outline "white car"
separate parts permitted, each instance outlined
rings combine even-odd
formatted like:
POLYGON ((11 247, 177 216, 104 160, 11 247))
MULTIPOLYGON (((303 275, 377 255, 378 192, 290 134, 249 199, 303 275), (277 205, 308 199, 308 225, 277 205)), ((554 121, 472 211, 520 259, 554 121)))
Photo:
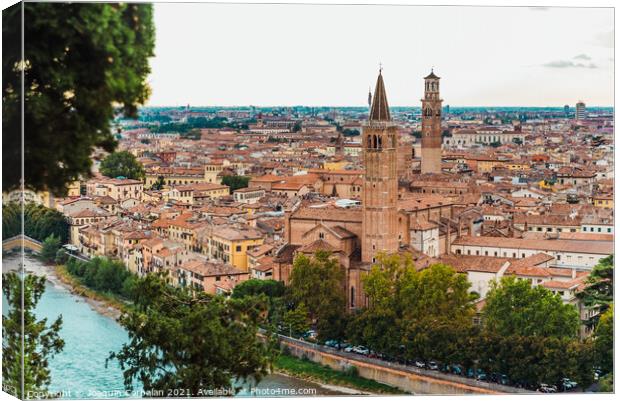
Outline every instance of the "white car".
POLYGON ((367 355, 371 352, 370 351, 367 347, 361 346, 356 346, 358 347, 354 347, 353 351, 361 355, 367 355))
POLYGON ((345 353, 346 352, 353 352, 356 347, 355 347, 351 345, 350 345, 344 348, 345 353))

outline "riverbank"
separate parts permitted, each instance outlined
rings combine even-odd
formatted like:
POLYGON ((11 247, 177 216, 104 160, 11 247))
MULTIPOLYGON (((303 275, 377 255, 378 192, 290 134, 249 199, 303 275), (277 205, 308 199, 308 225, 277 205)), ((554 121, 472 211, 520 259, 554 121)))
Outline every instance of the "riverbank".
POLYGON ((92 289, 81 283, 79 279, 69 273, 64 265, 57 265, 49 268, 52 269, 57 280, 74 294, 78 295, 84 298, 88 304, 99 313, 112 318, 118 319, 128 306, 126 302, 114 295, 100 292, 92 289))
MULTIPOLYGON (((61 286, 71 293, 79 296, 94 310, 104 316, 117 320, 128 305, 115 296, 98 292, 89 288, 84 285, 75 277, 70 274, 64 265, 53 265, 35 259, 34 255, 24 258, 24 268, 26 272, 40 276, 45 276, 48 281, 57 286, 61 286)), ((19 266, 19 258, 9 258, 10 262, 3 266, 3 272, 6 270, 18 270, 19 266)))
POLYGON ((375 395, 382 394, 407 394, 400 389, 358 376, 355 371, 347 372, 337 371, 329 367, 321 365, 312 361, 299 359, 289 355, 280 355, 274 362, 274 369, 277 373, 287 375, 306 380, 315 382, 323 386, 333 386, 338 391, 345 392, 349 394, 375 395), (350 389, 354 389, 352 393, 350 389))

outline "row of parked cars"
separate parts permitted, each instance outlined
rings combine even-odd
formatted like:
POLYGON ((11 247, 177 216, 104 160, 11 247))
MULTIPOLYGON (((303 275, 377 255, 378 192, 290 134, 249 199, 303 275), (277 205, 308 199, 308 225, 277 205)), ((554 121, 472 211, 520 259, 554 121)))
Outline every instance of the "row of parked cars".
MULTIPOLYGON (((358 354, 363 356, 380 358, 392 362, 396 362, 422 369, 425 369, 469 377, 477 380, 496 383, 504 385, 510 385, 539 391, 545 393, 553 393, 558 392, 558 386, 541 383, 538 387, 534 387, 519 383, 512 382, 507 375, 499 373, 494 373, 488 374, 481 369, 476 369, 470 368, 466 370, 459 364, 445 365, 433 360, 425 361, 421 359, 409 360, 399 360, 376 353, 364 346, 360 345, 353 345, 346 343, 341 343, 336 340, 327 340, 324 345, 344 351, 358 354)), ((563 378, 559 386, 560 391, 569 391, 577 387, 577 383, 567 378, 563 378)))

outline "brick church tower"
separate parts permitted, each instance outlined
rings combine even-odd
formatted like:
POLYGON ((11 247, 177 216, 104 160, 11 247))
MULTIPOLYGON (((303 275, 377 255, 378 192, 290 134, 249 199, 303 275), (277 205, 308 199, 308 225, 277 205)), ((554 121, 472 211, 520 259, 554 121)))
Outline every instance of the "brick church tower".
POLYGON ((432 72, 425 79, 425 86, 424 97, 422 100, 422 111, 421 170, 422 173, 441 173, 441 146, 442 142, 441 121, 441 116, 442 100, 439 96, 439 80, 441 79, 432 72))
POLYGON ((376 254, 381 251, 392 253, 398 251, 397 203, 398 193, 397 162, 398 133, 396 125, 392 123, 382 76, 380 71, 377 81, 368 121, 363 128, 363 153, 365 169, 364 185, 362 193, 363 218, 362 225, 362 262, 374 263, 376 254))

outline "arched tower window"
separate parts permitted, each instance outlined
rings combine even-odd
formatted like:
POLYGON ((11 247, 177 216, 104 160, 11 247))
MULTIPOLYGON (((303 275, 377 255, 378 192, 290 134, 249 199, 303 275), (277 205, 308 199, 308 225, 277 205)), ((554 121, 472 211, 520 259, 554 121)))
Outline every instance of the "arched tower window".
POLYGON ((372 148, 375 149, 377 149, 378 139, 377 140, 377 135, 373 135, 373 144, 372 148))
POLYGON ((382 136, 378 136, 378 145, 377 149, 382 149, 382 136))
POLYGON ((372 148, 372 136, 369 135, 367 138, 367 148, 372 148))
POLYGON ((352 286, 350 289, 350 305, 353 309, 355 306, 355 288, 352 286))

